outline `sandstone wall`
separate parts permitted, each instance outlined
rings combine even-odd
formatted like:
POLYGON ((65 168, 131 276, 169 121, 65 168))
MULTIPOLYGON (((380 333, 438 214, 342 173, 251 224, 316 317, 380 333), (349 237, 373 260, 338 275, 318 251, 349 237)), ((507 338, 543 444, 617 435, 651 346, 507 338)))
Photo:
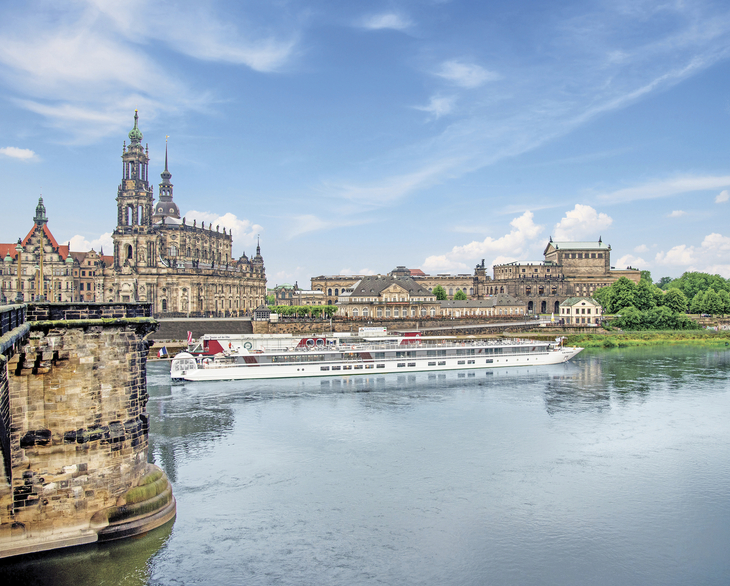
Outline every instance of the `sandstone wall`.
MULTIPOLYGON (((148 427, 146 377, 147 342, 142 338, 157 326, 149 317, 126 319, 97 319, 30 322, 30 333, 17 352, 7 362, 10 427, 9 431, 11 477, 4 479, 8 490, 0 491, 0 556, 96 541, 115 520, 125 516, 124 507, 129 508, 130 495, 154 471, 154 483, 160 478, 148 463, 148 427)), ((168 489, 167 510, 171 502, 174 517, 174 502, 165 476, 163 485, 153 497, 168 489)))

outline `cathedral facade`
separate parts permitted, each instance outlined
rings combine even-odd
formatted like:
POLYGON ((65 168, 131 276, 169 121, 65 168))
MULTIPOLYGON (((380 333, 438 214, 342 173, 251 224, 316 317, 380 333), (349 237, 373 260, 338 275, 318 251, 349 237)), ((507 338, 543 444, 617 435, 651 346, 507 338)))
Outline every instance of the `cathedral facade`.
POLYGON ((250 259, 244 254, 238 259, 233 258, 231 233, 224 227, 186 222, 185 218, 180 219, 180 212, 174 201, 166 147, 165 168, 161 175, 157 204, 149 178, 149 151, 142 144, 143 135, 138 126, 138 115, 135 110, 134 127, 129 134, 130 145, 124 144, 122 156, 122 179, 117 191, 117 224, 112 235, 114 248, 112 258, 102 263, 102 270, 96 271, 95 298, 96 302, 150 302, 155 315, 218 316, 243 316, 265 302, 266 282, 264 263, 258 244, 255 256, 250 259))

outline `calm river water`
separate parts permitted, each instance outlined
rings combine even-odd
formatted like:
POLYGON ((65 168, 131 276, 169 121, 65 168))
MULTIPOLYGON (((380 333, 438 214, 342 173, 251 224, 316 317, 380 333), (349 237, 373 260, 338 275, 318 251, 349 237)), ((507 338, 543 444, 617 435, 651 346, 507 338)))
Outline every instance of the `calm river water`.
POLYGON ((246 585, 535 585, 690 585, 730 584, 730 351, 674 347, 584 352, 568 365, 503 370, 279 381, 170 384, 165 362, 148 365, 151 459, 167 471, 179 506, 176 522, 138 539, 22 558, 0 564, 4 584, 143 585, 241 584, 246 585))

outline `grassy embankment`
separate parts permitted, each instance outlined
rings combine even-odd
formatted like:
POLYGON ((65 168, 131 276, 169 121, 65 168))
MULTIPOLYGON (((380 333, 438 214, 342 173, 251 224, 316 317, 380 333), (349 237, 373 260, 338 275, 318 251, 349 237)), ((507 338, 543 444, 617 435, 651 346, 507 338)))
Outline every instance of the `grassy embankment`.
POLYGON ((686 331, 671 330, 667 331, 635 331, 637 332, 571 334, 566 337, 566 345, 573 346, 580 346, 586 348, 608 348, 646 346, 673 344, 686 344, 706 346, 724 346, 730 343, 730 331, 714 331, 702 330, 686 331))

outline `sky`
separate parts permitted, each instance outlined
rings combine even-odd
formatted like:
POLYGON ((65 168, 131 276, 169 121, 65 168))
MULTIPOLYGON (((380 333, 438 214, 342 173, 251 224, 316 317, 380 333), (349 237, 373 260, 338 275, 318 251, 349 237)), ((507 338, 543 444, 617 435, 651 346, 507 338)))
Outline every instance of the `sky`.
POLYGON ((719 1, 582 0, 573 2, 406 0, 347 2, 310 0, 178 1, 31 0, 0 3, 0 98, 4 115, 0 140, 0 242, 14 242, 30 230, 38 197, 42 194, 54 237, 74 250, 111 250, 123 142, 132 126, 135 108, 151 156, 150 172, 156 195, 167 138, 175 201, 186 219, 209 222, 232 230, 234 255, 253 254, 259 237, 269 286, 296 282, 305 289, 314 275, 385 274, 400 264, 429 273, 471 274, 475 265, 540 259, 549 240, 602 240, 612 246, 612 265, 650 270, 654 280, 694 270, 730 276, 730 3, 719 1))

